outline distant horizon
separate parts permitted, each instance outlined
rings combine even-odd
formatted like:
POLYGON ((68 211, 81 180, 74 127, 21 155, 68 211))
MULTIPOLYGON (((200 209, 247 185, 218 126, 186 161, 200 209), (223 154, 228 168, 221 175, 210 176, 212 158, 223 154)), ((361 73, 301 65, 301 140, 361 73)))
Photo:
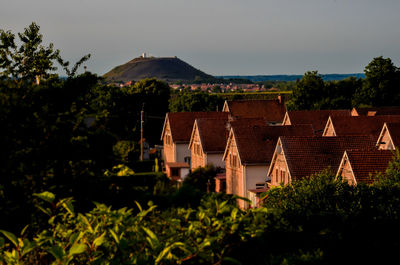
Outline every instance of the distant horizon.
POLYGON ((74 63, 86 54, 91 53, 91 59, 85 63, 88 71, 102 75, 119 65, 144 52, 150 53, 155 56, 166 55, 177 56, 194 67, 214 76, 229 75, 277 75, 282 74, 301 75, 308 71, 316 70, 320 73, 362 73, 364 69, 373 58, 380 56, 391 59, 396 66, 400 66, 400 27, 395 26, 400 24, 400 1, 388 0, 381 1, 369 0, 305 0, 301 1, 283 0, 255 0, 248 2, 233 0, 205 0, 201 1, 191 0, 146 0, 124 1, 86 0, 54 1, 2 0, 0 4, 0 28, 15 33, 22 32, 30 23, 35 22, 40 26, 44 44, 53 43, 55 48, 59 49, 63 58, 74 63))

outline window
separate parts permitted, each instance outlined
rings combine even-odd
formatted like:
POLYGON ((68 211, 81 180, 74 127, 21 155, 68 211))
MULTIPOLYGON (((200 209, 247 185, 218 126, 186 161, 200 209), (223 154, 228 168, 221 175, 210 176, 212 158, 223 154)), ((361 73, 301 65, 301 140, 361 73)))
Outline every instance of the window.
POLYGON ((276 183, 279 183, 278 176, 278 172, 279 172, 277 168, 276 171, 275 177, 276 183))
POLYGON ((237 167, 237 156, 236 155, 232 155, 232 165, 233 167, 237 167))
POLYGON ((285 183, 285 171, 281 170, 281 183, 285 183))

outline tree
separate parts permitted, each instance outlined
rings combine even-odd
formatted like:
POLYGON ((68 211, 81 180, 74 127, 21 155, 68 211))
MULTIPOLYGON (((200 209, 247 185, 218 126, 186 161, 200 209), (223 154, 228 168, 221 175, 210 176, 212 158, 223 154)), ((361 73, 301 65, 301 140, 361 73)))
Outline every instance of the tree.
POLYGON ((18 33, 18 36, 22 44, 18 47, 15 41, 15 35, 9 31, 0 30, 0 68, 5 70, 0 74, 3 76, 29 80, 33 82, 34 81, 39 84, 41 78, 49 77, 49 72, 58 69, 53 65, 55 60, 59 57, 59 50, 54 48, 54 46, 51 42, 48 47, 42 46, 42 34, 39 33, 40 27, 35 23, 33 21, 29 27, 25 29, 23 33, 18 33))
POLYGON ((194 111, 216 111, 218 106, 222 106, 224 101, 219 95, 213 95, 209 93, 205 92, 191 92, 189 91, 187 92, 184 91, 172 96, 170 100, 169 108, 171 112, 194 111))
POLYGON ((296 81, 296 84, 293 90, 292 98, 289 104, 290 109, 300 110, 313 109, 320 109, 320 101, 324 98, 325 84, 323 80, 321 75, 316 71, 309 71, 304 74, 301 80, 296 81))
POLYGON ((0 72, 0 76, 4 77, 8 77, 25 80, 39 84, 42 78, 48 78, 51 74, 51 72, 58 69, 53 65, 57 61, 61 64, 69 77, 75 76, 77 70, 81 64, 90 58, 90 54, 83 57, 76 63, 72 69, 68 69, 69 61, 65 62, 60 56, 60 51, 54 48, 53 42, 46 47, 42 45, 42 41, 43 35, 39 33, 40 27, 33 21, 27 28, 25 28, 23 33, 18 33, 20 43, 19 47, 15 41, 15 35, 10 31, 0 30, 0 69, 4 70, 0 72))
POLYGON ((400 81, 399 76, 400 73, 398 68, 393 63, 390 58, 384 58, 381 56, 375 58, 366 66, 364 71, 366 77, 361 88, 357 90, 354 96, 353 104, 356 105, 383 106, 398 104, 398 100, 400 96, 399 85, 400 81))

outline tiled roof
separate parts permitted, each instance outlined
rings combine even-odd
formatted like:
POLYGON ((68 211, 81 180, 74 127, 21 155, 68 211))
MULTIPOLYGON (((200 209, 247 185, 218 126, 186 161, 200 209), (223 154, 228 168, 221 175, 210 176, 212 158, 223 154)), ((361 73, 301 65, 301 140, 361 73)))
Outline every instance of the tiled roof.
POLYGON ((286 112, 286 107, 283 100, 281 102, 277 99, 275 100, 243 100, 225 101, 228 106, 230 114, 234 117, 248 118, 265 117, 268 121, 273 122, 282 122, 283 119, 286 112))
POLYGON ((200 118, 217 118, 222 117, 227 118, 229 114, 222 112, 178 112, 176 113, 167 113, 167 118, 169 122, 171 130, 172 138, 174 142, 189 142, 190 140, 192 130, 195 119, 200 118))
POLYGON ((371 149, 375 148, 375 141, 373 136, 363 136, 348 136, 326 137, 322 137, 318 136, 314 137, 307 137, 285 136, 280 137, 280 138, 285 156, 291 175, 293 179, 303 178, 322 171, 329 168, 333 170, 337 170, 345 150, 352 149, 371 149))
POLYGON ((269 164, 272 158, 278 138, 283 135, 290 136, 288 135, 297 136, 314 136, 312 125, 279 126, 270 126, 266 125, 262 126, 252 124, 246 125, 236 123, 232 123, 232 128, 239 154, 240 160, 242 164, 269 164))
POLYGON ((386 123, 386 125, 388 129, 390 135, 394 145, 396 148, 400 148, 400 123, 386 123))
POLYGON ((229 133, 227 129, 228 117, 222 117, 217 119, 205 118, 196 119, 196 123, 198 127, 199 135, 202 147, 205 153, 223 153, 225 149, 227 138, 229 133))
POLYGON ((337 136, 350 135, 374 135, 376 140, 378 138, 382 128, 385 122, 400 122, 400 115, 383 115, 381 116, 361 116, 343 117, 339 116, 331 117, 332 123, 337 136))
POLYGON ((346 151, 352 170, 357 182, 361 182, 372 183, 374 179, 370 177, 370 174, 375 175, 379 172, 384 172, 388 166, 389 162, 392 160, 394 155, 392 151, 388 150, 348 150, 346 151))
POLYGON ((351 111, 349 110, 303 110, 301 111, 288 111, 287 114, 292 125, 303 124, 312 124, 315 130, 317 135, 322 135, 323 131, 328 120, 329 116, 346 116, 351 117, 351 111))
POLYGON ((356 108, 352 109, 355 110, 358 114, 360 116, 366 116, 370 112, 374 113, 374 115, 400 115, 400 106, 390 106, 386 107, 380 107, 362 108, 356 108))

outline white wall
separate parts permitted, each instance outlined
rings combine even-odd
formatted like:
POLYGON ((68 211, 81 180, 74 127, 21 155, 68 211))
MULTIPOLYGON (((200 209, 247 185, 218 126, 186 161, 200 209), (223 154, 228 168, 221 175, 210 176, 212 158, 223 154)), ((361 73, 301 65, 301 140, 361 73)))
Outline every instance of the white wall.
POLYGON ((247 194, 247 190, 252 189, 256 189, 256 183, 258 183, 265 182, 267 178, 267 174, 269 166, 270 165, 257 165, 251 166, 247 165, 245 174, 246 174, 246 191, 244 191, 244 194, 247 194))
POLYGON ((186 157, 190 157, 190 150, 188 148, 189 144, 176 144, 175 151, 176 149, 176 162, 185 162, 184 159, 186 157))
POLYGON ((180 176, 182 180, 183 182, 184 180, 188 175, 189 173, 189 169, 191 168, 181 168, 180 171, 180 176))
POLYGON ((206 160, 207 165, 213 164, 216 168, 217 167, 225 168, 225 161, 222 160, 223 156, 222 152, 221 154, 207 154, 207 162, 206 160))

